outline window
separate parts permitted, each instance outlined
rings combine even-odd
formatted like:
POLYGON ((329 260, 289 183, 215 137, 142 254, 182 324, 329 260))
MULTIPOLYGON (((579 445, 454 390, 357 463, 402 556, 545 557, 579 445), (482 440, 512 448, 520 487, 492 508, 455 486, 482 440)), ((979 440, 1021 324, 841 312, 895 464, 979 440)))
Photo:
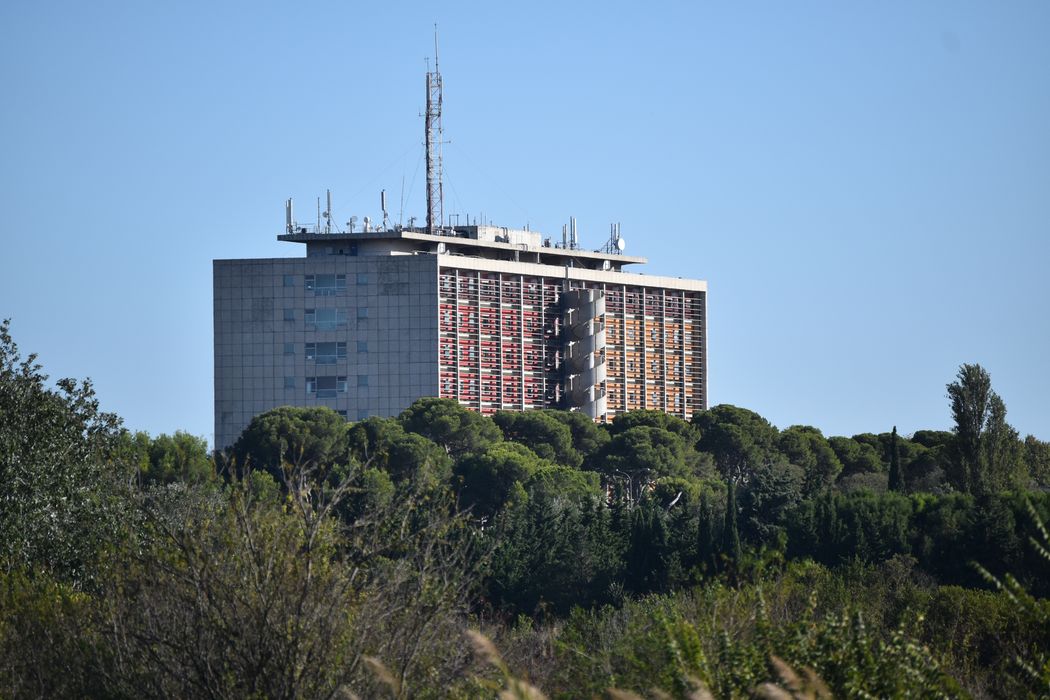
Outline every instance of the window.
POLYGON ((283 344, 283 353, 286 355, 290 355, 294 354, 294 343, 287 343, 287 342, 283 344))
POLYGON ((357 420, 366 420, 370 417, 367 409, 359 409, 357 412, 357 420))
POLYGON ((368 353, 368 345, 367 341, 357 341, 357 353, 368 353))
POLYGON ((295 309, 284 309, 284 321, 295 321, 295 309))
POLYGON ((347 346, 345 342, 320 342, 318 343, 307 343, 305 347, 305 353, 307 361, 313 361, 319 364, 334 364, 339 360, 345 360, 347 355, 347 346))
POLYGON ((367 319, 369 316, 369 312, 368 307, 358 307, 357 312, 357 319, 367 319))
POLYGON ((308 395, 314 395, 318 398, 334 398, 338 394, 347 393, 347 378, 344 376, 329 376, 327 377, 308 377, 306 381, 306 391, 308 395))
POLYGON ((295 284, 295 275, 283 275, 283 287, 293 287, 295 284))
POLYGON ((305 289, 313 292, 315 296, 328 296, 341 294, 345 291, 346 283, 346 274, 319 274, 305 276, 305 289))
POLYGON ((337 309, 307 309, 305 313, 305 321, 308 326, 312 326, 316 330, 333 330, 347 327, 347 316, 345 310, 337 309))
POLYGON ((336 410, 337 414, 340 416, 345 420, 347 419, 347 410, 336 410))
POLYGON ((369 282, 368 273, 358 273, 356 277, 356 285, 367 285, 369 282))
POLYGON ((357 387, 365 387, 369 386, 368 379, 368 375, 357 375, 357 387))
POLYGON ((291 376, 286 376, 284 379, 284 389, 295 389, 295 378, 291 376))

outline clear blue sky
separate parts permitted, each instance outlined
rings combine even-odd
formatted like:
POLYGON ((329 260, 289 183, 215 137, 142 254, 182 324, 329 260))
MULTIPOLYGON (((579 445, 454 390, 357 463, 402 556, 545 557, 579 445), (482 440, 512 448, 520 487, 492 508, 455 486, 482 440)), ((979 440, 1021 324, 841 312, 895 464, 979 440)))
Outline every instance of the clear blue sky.
POLYGON ((331 187, 336 220, 379 215, 379 190, 386 188, 396 216, 405 189, 405 215, 424 215, 421 152, 425 61, 438 22, 445 91, 447 209, 558 235, 570 215, 578 217, 582 244, 597 248, 618 220, 631 253, 649 257, 647 272, 709 280, 710 401, 753 408, 780 427, 810 423, 833 435, 951 426, 944 386, 964 361, 985 365, 1021 434, 1050 435, 1050 2, 1010 2, 492 3, 40 2, 8 0, 0 5, 0 305, 24 351, 37 351, 51 376, 92 377, 104 405, 134 429, 212 436, 211 259, 299 255, 300 247, 279 243, 285 198, 295 197, 301 219, 331 187))

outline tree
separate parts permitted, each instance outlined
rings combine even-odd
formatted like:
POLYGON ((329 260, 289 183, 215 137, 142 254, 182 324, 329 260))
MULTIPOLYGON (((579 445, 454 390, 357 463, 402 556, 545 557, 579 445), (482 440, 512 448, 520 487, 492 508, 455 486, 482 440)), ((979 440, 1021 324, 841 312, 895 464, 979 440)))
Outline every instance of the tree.
POLYGON ((267 411, 254 417, 237 441, 232 450, 236 466, 243 471, 249 468, 263 469, 272 475, 278 483, 282 483, 291 467, 322 466, 329 467, 345 463, 347 455, 347 425, 344 419, 332 409, 323 406, 305 407, 284 406, 267 411))
POLYGON ((583 457, 573 446, 572 432, 567 424, 558 420, 547 412, 533 411, 520 412, 498 411, 493 416, 493 420, 502 432, 505 439, 523 444, 542 458, 560 465, 576 468, 582 463, 583 457))
POLYGON ((454 460, 464 455, 483 451, 493 443, 502 440, 502 434, 497 426, 491 419, 464 407, 454 400, 431 397, 419 398, 400 415, 398 420, 406 431, 419 434, 442 446, 454 460))
POLYGON ((551 409, 544 409, 538 412, 549 416, 568 426, 572 436, 573 447, 581 456, 585 460, 600 450, 610 439, 609 432, 597 424, 583 412, 551 409))
POLYGON ((172 435, 162 434, 152 439, 144 433, 136 434, 135 440, 141 444, 139 435, 144 436, 146 449, 145 460, 140 463, 139 476, 144 484, 168 484, 176 482, 195 483, 205 483, 215 480, 217 476, 215 466, 209 454, 206 439, 181 431, 177 431, 172 435))
POLYGON ((775 427, 755 412, 723 403, 693 416, 693 423, 700 429, 700 438, 697 444, 697 449, 713 456, 717 468, 726 479, 746 480, 754 467, 774 459, 777 455, 776 444, 778 433, 775 427))
POLYGON ((756 467, 748 481, 740 485, 738 496, 734 488, 734 502, 739 501, 739 515, 743 516, 740 526, 749 542, 771 543, 780 529, 783 518, 802 498, 807 475, 802 468, 781 457, 775 462, 767 462, 756 467))
POLYGON ((121 447, 126 441, 117 416, 101 411, 90 380, 61 379, 50 389, 34 353, 23 359, 9 331, 9 320, 0 323, 0 484, 0 566, 3 570, 26 569, 79 586, 89 583, 96 573, 97 554, 119 536, 128 521, 129 495, 135 464, 123 461, 121 447))
POLYGON ((614 436, 636 427, 644 426, 663 429, 681 436, 686 442, 695 443, 699 437, 699 432, 695 426, 678 417, 659 410, 639 409, 616 415, 609 427, 610 434, 614 436))
POLYGON ((889 491, 902 492, 906 490, 905 481, 902 469, 899 446, 896 426, 893 426, 892 435, 892 441, 890 457, 890 468, 888 486, 889 491))
POLYGON ((705 489, 701 492, 698 517, 696 552, 697 552, 697 563, 702 573, 708 573, 714 570, 716 563, 715 532, 714 516, 708 493, 705 489))
POLYGON ((851 438, 839 436, 834 436, 828 439, 828 443, 843 466, 840 478, 858 474, 881 473, 883 466, 878 451, 869 443, 863 443, 851 438))
POLYGON ((736 487, 734 481, 728 480, 728 486, 725 518, 723 527, 721 552, 722 556, 728 560, 730 566, 735 568, 739 564, 742 554, 737 521, 736 487))
POLYGON ((491 444, 484 452, 468 455, 455 464, 454 471, 460 482, 460 497, 462 505, 472 508, 473 516, 485 518, 494 516, 518 489, 524 494, 524 485, 539 469, 552 466, 523 445, 509 442, 491 444))
POLYGON ((832 448, 819 430, 810 426, 791 426, 781 433, 778 440, 779 449, 789 462, 802 468, 804 475, 803 489, 805 494, 812 496, 822 491, 832 484, 843 468, 841 463, 832 448))
POLYGON ((317 480, 329 478, 323 469, 293 466, 286 478, 287 493, 278 501, 256 501, 249 483, 235 480, 214 498, 178 504, 177 517, 156 501, 147 504, 148 523, 155 535, 143 547, 126 548, 114 556, 104 595, 98 596, 99 633, 108 645, 98 656, 102 662, 93 672, 108 686, 103 697, 250 697, 305 698, 357 694, 363 697, 381 697, 361 654, 379 655, 409 697, 419 694, 427 684, 447 682, 447 640, 462 628, 457 616, 464 608, 475 572, 468 529, 446 504, 436 507, 410 493, 396 500, 370 498, 351 528, 334 518, 342 498, 366 486, 375 494, 375 476, 392 488, 384 471, 352 467, 335 489, 321 488, 317 480))
POLYGON ((1018 462, 1018 436, 1016 431, 1006 423, 1006 408, 1001 398, 992 390, 990 374, 979 365, 963 364, 959 369, 956 380, 946 386, 954 424, 954 450, 955 460, 951 476, 955 486, 961 490, 981 494, 999 490, 1015 479, 1018 462))
POLYGON ((552 501, 565 500, 576 503, 580 503, 591 500, 596 500, 601 496, 600 479, 596 472, 584 471, 559 465, 553 465, 539 468, 527 478, 523 485, 530 498, 542 493, 544 497, 552 501))
POLYGON ((381 469, 388 473, 394 482, 400 484, 410 484, 414 487, 431 488, 447 483, 451 476, 452 460, 441 447, 419 434, 406 432, 396 419, 373 417, 350 425, 347 434, 349 456, 359 464, 381 469))
POLYGON ((691 445, 677 433, 661 428, 644 425, 637 425, 615 435, 610 441, 591 461, 595 469, 607 475, 627 475, 631 483, 632 499, 637 500, 641 493, 644 482, 664 476, 694 477, 701 465, 700 458, 691 445))
POLYGON ((1032 435, 1027 435, 1024 441, 1024 459, 1027 470, 1034 484, 1045 489, 1050 487, 1050 442, 1040 441, 1032 435))

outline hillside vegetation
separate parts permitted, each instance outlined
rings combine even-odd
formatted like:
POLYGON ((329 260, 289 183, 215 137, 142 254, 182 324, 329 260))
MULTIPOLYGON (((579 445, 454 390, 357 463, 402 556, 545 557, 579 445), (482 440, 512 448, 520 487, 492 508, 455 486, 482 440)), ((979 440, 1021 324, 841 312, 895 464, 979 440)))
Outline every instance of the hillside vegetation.
POLYGON ((600 426, 578 413, 551 410, 481 416, 445 399, 421 398, 398 417, 347 423, 329 408, 278 408, 255 417, 235 444, 211 454, 203 440, 181 432, 154 437, 124 430, 118 417, 101 412, 90 382, 62 380, 51 386, 32 355, 23 359, 4 322, 0 332, 0 658, 0 697, 208 697, 212 698, 451 697, 1046 697, 1050 689, 1050 541, 1042 524, 1050 520, 1050 444, 1015 432, 985 370, 965 364, 946 388, 953 431, 880 432, 828 437, 812 426, 778 428, 748 409, 722 404, 684 421, 655 411, 634 411, 600 426))

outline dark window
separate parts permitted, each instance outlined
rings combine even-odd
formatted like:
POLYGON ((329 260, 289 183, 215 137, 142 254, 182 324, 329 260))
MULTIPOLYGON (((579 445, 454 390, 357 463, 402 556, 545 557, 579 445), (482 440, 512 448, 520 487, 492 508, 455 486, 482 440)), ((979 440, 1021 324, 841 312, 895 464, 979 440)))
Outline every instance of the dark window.
POLYGON ((346 311, 341 309, 307 309, 305 313, 305 321, 308 326, 312 326, 315 330, 333 330, 347 327, 347 318, 346 311))
POLYGON ((330 376, 328 377, 308 377, 306 381, 306 391, 308 395, 316 395, 317 398, 333 398, 338 394, 347 392, 347 378, 344 376, 330 376))
POLYGON ((305 276, 305 289, 313 292, 315 296, 327 296, 341 294, 345 291, 346 283, 346 274, 319 274, 305 276))
POLYGON ((284 309, 284 321, 295 321, 295 309, 284 309))
POLYGON ((295 284, 295 275, 283 275, 283 287, 293 287, 295 284))
POLYGON ((334 364, 339 360, 346 360, 347 347, 345 342, 320 342, 318 343, 307 343, 305 347, 305 353, 307 361, 313 361, 319 364, 334 364))

